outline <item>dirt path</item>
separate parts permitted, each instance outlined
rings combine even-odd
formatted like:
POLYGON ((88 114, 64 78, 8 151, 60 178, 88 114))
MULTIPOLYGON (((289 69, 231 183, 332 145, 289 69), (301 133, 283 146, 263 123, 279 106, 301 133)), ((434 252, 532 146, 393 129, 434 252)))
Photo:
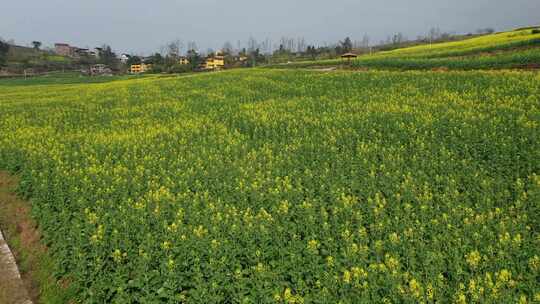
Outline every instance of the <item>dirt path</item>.
POLYGON ((41 234, 37 224, 30 215, 30 209, 31 203, 18 196, 15 191, 20 180, 16 177, 0 170, 0 229, 3 234, 0 244, 0 304, 62 303, 73 303, 72 298, 77 294, 70 289, 69 279, 58 280, 53 276, 54 270, 54 264, 48 252, 48 248, 41 242, 41 234))
POLYGON ((331 71, 333 71, 337 70, 337 67, 329 67, 325 68, 317 68, 313 70, 325 72, 331 71))
MULTIPOLYGON (((22 247, 27 248, 30 243, 23 238, 23 234, 28 233, 21 225, 26 226, 28 214, 28 205, 14 194, 14 190, 17 183, 17 179, 0 170, 0 304, 8 303, 19 304, 31 304, 32 294, 37 293, 32 287, 34 284, 31 283, 30 276, 25 272, 22 277, 17 265, 17 255, 15 254, 15 249, 8 246, 7 240, 13 241, 16 236, 23 242, 22 247)), ((32 257, 32 254, 27 255, 32 257)))
POLYGON ((2 232, 0 230, 0 303, 26 304, 30 304, 32 303, 27 292, 19 272, 15 259, 12 254, 12 253, 4 239, 2 232))

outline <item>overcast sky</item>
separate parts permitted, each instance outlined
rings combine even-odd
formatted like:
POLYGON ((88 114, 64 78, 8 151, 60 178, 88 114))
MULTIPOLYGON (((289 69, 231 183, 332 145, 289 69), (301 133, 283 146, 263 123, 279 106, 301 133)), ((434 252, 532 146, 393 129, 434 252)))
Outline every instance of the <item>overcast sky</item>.
POLYGON ((275 0, 267 1, 245 0, 72 0, 0 0, 0 38, 14 39, 17 44, 25 45, 34 40, 42 41, 47 46, 59 41, 82 47, 92 47, 108 43, 117 51, 145 54, 158 50, 170 40, 179 39, 185 42, 192 40, 203 50, 222 47, 225 41, 231 41, 235 48, 239 39, 245 45, 249 37, 253 35, 259 42, 269 37, 275 45, 281 36, 296 37, 305 37, 307 42, 316 44, 331 43, 349 36, 354 40, 361 40, 364 34, 368 34, 375 43, 396 32, 403 32, 409 39, 425 33, 432 27, 438 27, 443 31, 462 33, 473 32, 477 29, 489 27, 500 30, 540 23, 540 0, 325 0, 275 0))

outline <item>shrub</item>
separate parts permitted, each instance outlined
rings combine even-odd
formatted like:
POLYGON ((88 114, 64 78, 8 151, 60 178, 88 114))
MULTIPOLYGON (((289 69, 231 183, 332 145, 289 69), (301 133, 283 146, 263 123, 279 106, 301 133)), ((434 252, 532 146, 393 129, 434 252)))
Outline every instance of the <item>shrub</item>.
POLYGON ((191 65, 184 65, 176 64, 170 67, 169 66, 168 72, 171 73, 186 73, 192 71, 191 65))
POLYGON ((151 71, 153 73, 160 73, 164 72, 164 68, 163 65, 154 64, 151 71))

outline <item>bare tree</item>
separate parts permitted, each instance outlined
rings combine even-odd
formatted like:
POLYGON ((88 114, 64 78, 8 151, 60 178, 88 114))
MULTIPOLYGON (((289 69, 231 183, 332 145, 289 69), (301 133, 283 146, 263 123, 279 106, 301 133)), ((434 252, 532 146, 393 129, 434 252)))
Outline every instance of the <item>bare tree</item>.
POLYGON ((280 44, 282 45, 284 49, 290 52, 294 51, 295 49, 295 42, 294 38, 290 38, 283 36, 280 40, 280 44))
POLYGON ((281 37, 280 41, 280 45, 282 49, 287 50, 288 50, 287 47, 287 38, 285 37, 281 37))
POLYGON ((268 40, 270 39, 266 38, 265 40, 261 42, 259 46, 260 48, 261 53, 265 54, 269 54, 267 53, 268 45, 268 40))
POLYGON ((392 37, 392 44, 397 45, 401 44, 402 43, 406 40, 404 36, 401 32, 397 33, 392 37))
POLYGON ((450 33, 445 32, 441 33, 439 40, 440 39, 444 41, 449 40, 452 38, 452 34, 450 33))
POLYGON ((248 50, 250 53, 255 51, 258 47, 258 45, 257 40, 253 37, 251 35, 248 41, 248 50))
POLYGON ((167 52, 169 56, 173 58, 177 58, 180 56, 183 46, 183 44, 181 40, 180 39, 176 39, 176 40, 170 42, 167 46, 167 52))
POLYGON ((166 45, 162 45, 159 47, 159 51, 160 55, 164 56, 165 55, 167 54, 167 47, 166 45))
POLYGON ((233 53, 233 47, 231 42, 227 41, 226 41, 223 46, 222 48, 222 52, 226 54, 230 54, 229 55, 233 53))
POLYGON ((271 54, 272 52, 272 41, 268 38, 267 38, 261 43, 260 48, 261 48, 263 53, 266 54, 271 54))
POLYGON ((431 43, 436 40, 439 39, 441 31, 440 30, 438 27, 434 27, 432 28, 431 28, 428 34, 428 38, 430 43, 431 43))
POLYGON ((241 52, 242 48, 242 42, 239 40, 237 40, 237 47, 236 51, 239 53, 241 52))
POLYGON ((294 51, 295 47, 295 40, 292 38, 291 37, 288 41, 288 48, 290 51, 294 51))
POLYGON ((189 41, 187 45, 188 52, 189 51, 198 51, 198 49, 197 45, 195 41, 189 41))
POLYGON ((366 33, 363 37, 361 45, 362 45, 362 48, 369 48, 370 40, 370 38, 366 33))
POLYGON ((478 34, 491 34, 495 32, 496 31, 492 28, 488 27, 489 28, 479 29, 476 31, 478 34))
POLYGON ((297 38, 296 49, 298 53, 300 53, 304 52, 306 48, 306 43, 304 37, 299 37, 297 38))

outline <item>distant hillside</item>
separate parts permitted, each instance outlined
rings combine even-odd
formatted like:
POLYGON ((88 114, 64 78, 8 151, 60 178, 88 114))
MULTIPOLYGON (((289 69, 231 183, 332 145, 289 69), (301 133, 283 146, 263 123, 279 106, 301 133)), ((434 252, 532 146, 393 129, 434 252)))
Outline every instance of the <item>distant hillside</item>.
POLYGON ((533 29, 525 29, 480 36, 475 38, 452 42, 433 44, 428 44, 379 53, 378 55, 386 57, 400 57, 431 58, 438 58, 473 55, 485 52, 489 52, 513 49, 524 47, 536 46, 540 46, 540 28, 538 32, 533 29))
POLYGON ((28 58, 36 55, 37 54, 41 54, 45 52, 46 51, 40 50, 35 50, 34 48, 16 45, 11 44, 10 47, 8 57, 9 55, 10 60, 20 60, 24 58, 28 58))
POLYGON ((9 67, 44 67, 59 66, 71 63, 71 59, 61 56, 57 55, 53 52, 45 50, 38 50, 34 49, 34 48, 16 45, 10 45, 7 63, 9 67))
POLYGON ((340 59, 298 62, 293 64, 271 66, 274 67, 307 67, 334 66, 346 64, 354 68, 410 69, 431 69, 438 68, 461 69, 487 69, 540 67, 540 27, 530 27, 529 28, 487 35, 459 41, 431 44, 427 44, 387 51, 361 56, 357 59, 347 63, 340 59))

